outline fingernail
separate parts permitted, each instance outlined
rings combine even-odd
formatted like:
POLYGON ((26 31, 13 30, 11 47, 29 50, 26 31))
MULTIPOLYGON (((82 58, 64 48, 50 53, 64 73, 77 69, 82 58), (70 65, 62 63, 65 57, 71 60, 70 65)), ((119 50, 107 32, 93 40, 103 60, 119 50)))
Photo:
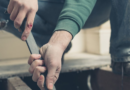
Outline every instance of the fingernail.
POLYGON ((41 56, 39 53, 38 55, 39 59, 41 56))
POLYGON ((53 89, 53 83, 49 83, 49 89, 53 89))
POLYGON ((16 29, 19 29, 19 26, 18 25, 14 25, 16 29))
POLYGON ((19 32, 22 32, 22 30, 18 29, 19 32))
POLYGON ((23 36, 22 39, 23 40, 25 41, 27 37, 25 36, 23 36))

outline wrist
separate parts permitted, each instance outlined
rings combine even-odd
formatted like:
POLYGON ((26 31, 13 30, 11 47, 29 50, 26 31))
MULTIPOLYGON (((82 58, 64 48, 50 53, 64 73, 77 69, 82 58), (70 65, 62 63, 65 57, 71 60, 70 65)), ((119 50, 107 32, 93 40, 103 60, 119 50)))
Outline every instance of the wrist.
POLYGON ((52 36, 48 43, 52 45, 56 45, 63 50, 64 53, 64 49, 65 50, 72 39, 72 36, 69 32, 65 31, 55 31, 52 36))

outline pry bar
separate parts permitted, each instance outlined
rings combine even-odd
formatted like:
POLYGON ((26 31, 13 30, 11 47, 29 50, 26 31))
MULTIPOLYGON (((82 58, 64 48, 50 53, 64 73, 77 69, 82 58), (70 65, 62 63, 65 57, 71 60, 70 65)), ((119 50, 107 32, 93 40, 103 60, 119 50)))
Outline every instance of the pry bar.
MULTIPOLYGON (((32 34, 32 33, 31 31, 26 41, 26 43, 28 47, 31 54, 40 54, 38 47, 32 34)), ((26 20, 24 20, 23 23, 20 28, 23 32, 24 31, 26 23, 26 20)), ((46 84, 44 84, 44 86, 45 90, 48 90, 46 86, 46 84)), ((55 85, 53 89, 54 90, 56 90, 55 85)), ((42 58, 41 57, 41 59, 42 59, 42 58)), ((44 76, 45 76, 45 75, 44 74, 44 76)))

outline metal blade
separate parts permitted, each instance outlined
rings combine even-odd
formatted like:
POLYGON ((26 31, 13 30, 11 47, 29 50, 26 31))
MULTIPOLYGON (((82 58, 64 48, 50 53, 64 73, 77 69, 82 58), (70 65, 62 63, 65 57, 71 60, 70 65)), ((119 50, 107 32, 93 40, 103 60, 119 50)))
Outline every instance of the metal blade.
POLYGON ((26 41, 28 47, 31 54, 40 54, 39 51, 38 47, 37 46, 34 38, 32 34, 33 33, 30 33, 26 41))

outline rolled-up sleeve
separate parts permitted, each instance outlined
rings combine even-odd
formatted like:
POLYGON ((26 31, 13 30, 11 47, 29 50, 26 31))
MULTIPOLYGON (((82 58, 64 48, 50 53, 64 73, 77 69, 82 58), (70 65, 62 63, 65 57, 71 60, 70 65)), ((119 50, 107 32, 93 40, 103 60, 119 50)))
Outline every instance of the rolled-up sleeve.
POLYGON ((55 31, 62 30, 63 30, 67 31, 71 33, 73 37, 78 33, 85 23, 91 13, 94 6, 97 0, 66 0, 62 11, 61 12, 58 20, 57 25, 55 29, 55 31))

